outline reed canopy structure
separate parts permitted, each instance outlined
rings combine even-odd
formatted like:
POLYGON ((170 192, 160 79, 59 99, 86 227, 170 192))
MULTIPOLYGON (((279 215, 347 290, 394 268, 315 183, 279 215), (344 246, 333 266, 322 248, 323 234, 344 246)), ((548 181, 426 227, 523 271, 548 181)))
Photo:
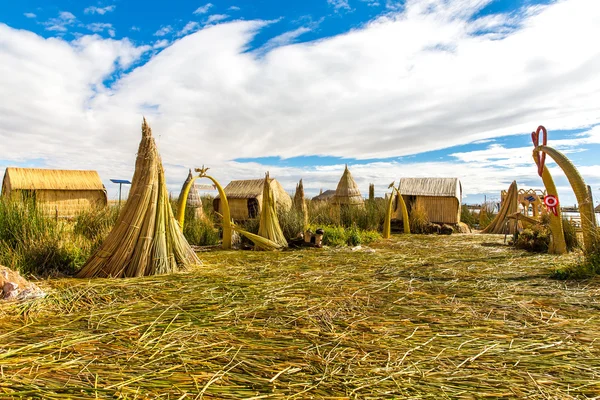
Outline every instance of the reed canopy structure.
POLYGON ((334 195, 331 201, 336 205, 348 207, 360 207, 364 206, 364 200, 358 187, 351 173, 346 165, 341 178, 338 184, 334 195))
POLYGON ((66 170, 7 167, 5 173, 2 185, 2 195, 21 201, 34 201, 42 210, 45 215, 69 218, 76 216, 78 213, 107 205, 107 193, 98 173, 92 170, 66 170))
MULTIPOLYGON (((236 180, 232 181, 223 189, 228 201, 232 219, 239 221, 255 218, 261 213, 263 201, 265 179, 255 179, 253 180, 236 180)), ((284 189, 280 183, 274 178, 268 178, 273 191, 274 200, 277 208, 287 211, 291 209, 292 205, 292 198, 284 189)), ((220 195, 217 195, 213 201, 213 207, 216 212, 220 212, 220 195)))
MULTIPOLYGON (((427 213, 428 218, 430 222, 440 224, 458 224, 460 221, 462 197, 462 186, 459 178, 401 178, 398 188, 398 192, 402 195, 407 208, 410 211, 417 200, 423 205, 427 213)), ((396 219, 403 220, 401 209, 397 200, 394 207, 396 219)))

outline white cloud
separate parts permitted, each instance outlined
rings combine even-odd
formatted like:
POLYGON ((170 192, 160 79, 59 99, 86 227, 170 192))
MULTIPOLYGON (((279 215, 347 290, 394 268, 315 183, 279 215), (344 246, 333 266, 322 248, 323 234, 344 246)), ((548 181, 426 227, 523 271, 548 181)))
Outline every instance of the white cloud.
POLYGON ((102 32, 107 31, 110 37, 114 37, 115 35, 115 30, 112 24, 108 23, 93 23, 86 25, 86 28, 93 32, 97 33, 101 33, 102 32))
POLYGON ((140 28, 136 26, 133 26, 129 29, 132 31, 138 31, 142 30, 140 28))
POLYGON ((168 46, 170 42, 168 40, 164 39, 162 40, 158 40, 152 45, 153 49, 159 49, 164 48, 168 46))
POLYGON ((292 31, 286 32, 275 37, 267 41, 267 43, 258 51, 262 52, 266 52, 278 47, 284 46, 294 42, 296 38, 306 33, 311 31, 311 29, 306 27, 301 27, 292 31))
POLYGON ((327 0, 327 3, 332 6, 337 10, 345 9, 346 10, 350 10, 351 8, 349 4, 348 0, 327 0))
POLYGON ((43 24, 46 26, 46 30, 51 31, 62 32, 66 32, 69 26, 73 25, 76 21, 75 15, 69 12, 61 11, 57 18, 52 18, 43 24))
POLYGON ((241 9, 240 7, 236 6, 231 6, 227 9, 230 11, 240 11, 241 9))
POLYGON ((203 6, 198 7, 193 13, 194 14, 206 14, 209 10, 209 9, 213 7, 213 5, 212 3, 208 3, 203 6))
MULTIPOLYGON (((302 176, 308 188, 334 188, 342 168, 278 168, 228 161, 240 157, 324 155, 365 159, 408 155, 511 134, 527 135, 541 123, 552 130, 579 128, 600 122, 597 106, 600 102, 600 50, 593 46, 573 45, 600 36, 600 3, 595 0, 563 0, 524 14, 523 20, 501 15, 481 21, 475 17, 478 0, 408 0, 402 9, 342 35, 313 42, 278 46, 260 57, 248 46, 266 22, 238 21, 211 26, 176 40, 145 63, 130 71, 126 69, 147 50, 127 41, 85 36, 71 43, 55 38, 48 39, 0 24, 0 63, 6 72, 0 75, 0 92, 15 94, 0 100, 0 158, 7 165, 39 159, 48 167, 97 168, 109 187, 108 178, 131 176, 142 114, 147 115, 157 138, 171 190, 178 190, 189 168, 204 162, 223 183, 233 178, 260 177, 268 167, 291 190, 302 176), (121 76, 109 89, 102 84, 117 69, 121 76), (473 35, 474 29, 484 26, 491 34, 473 35), (493 35, 495 28, 503 31, 500 37, 493 35)), ((361 185, 373 181, 380 189, 400 176, 416 175, 459 176, 466 193, 496 193, 514 180, 541 184, 530 158, 531 149, 525 146, 516 156, 498 146, 448 162, 417 162, 377 163, 351 168, 361 185)), ((581 168, 589 184, 600 185, 596 165, 581 168)), ((578 137, 579 147, 599 142, 600 132, 578 137)), ((550 134, 550 145, 565 145, 550 134)))
POLYGON ((96 14, 103 15, 109 12, 111 12, 115 10, 116 6, 114 5, 109 5, 111 6, 101 7, 91 6, 84 9, 84 13, 87 14, 96 14))
POLYGON ((210 24, 221 21, 225 20, 225 19, 229 18, 229 15, 223 14, 213 14, 208 17, 206 21, 206 24, 210 24))
POLYGON ((38 16, 35 14, 30 12, 26 12, 25 14, 24 12, 24 16, 28 18, 35 18, 38 16))
POLYGON ((173 29, 172 28, 170 25, 162 27, 154 33, 154 36, 158 36, 160 37, 165 36, 170 33, 171 33, 173 29))
POLYGON ((194 21, 191 21, 187 23, 181 31, 179 31, 177 35, 179 36, 183 36, 195 31, 199 28, 199 23, 194 21))

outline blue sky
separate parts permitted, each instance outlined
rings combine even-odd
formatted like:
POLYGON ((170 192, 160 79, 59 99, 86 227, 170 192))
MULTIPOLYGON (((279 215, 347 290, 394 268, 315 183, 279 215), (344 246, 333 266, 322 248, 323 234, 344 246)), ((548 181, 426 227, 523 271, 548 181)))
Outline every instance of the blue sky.
MULTIPOLYGON (((131 0, 82 1, 78 0, 32 1, 0 2, 0 61, 5 69, 0 91, 11 94, 0 101, 0 139, 9 145, 0 150, 0 173, 7 165, 98 169, 113 198, 117 190, 108 179, 131 177, 141 115, 145 115, 155 130, 172 192, 177 192, 188 168, 207 163, 222 180, 260 177, 268 169, 291 191, 301 177, 309 194, 334 187, 345 163, 350 165, 360 186, 375 181, 379 196, 391 181, 404 176, 458 176, 463 182, 466 202, 478 202, 485 196, 494 197, 515 178, 522 186, 541 186, 528 159, 529 133, 542 123, 550 130, 550 142, 567 152, 591 184, 600 187, 598 124, 598 49, 582 45, 597 34, 598 2, 593 0, 420 0, 190 1, 154 2, 131 0)), ((557 169, 557 179, 566 203, 575 200, 557 169)))

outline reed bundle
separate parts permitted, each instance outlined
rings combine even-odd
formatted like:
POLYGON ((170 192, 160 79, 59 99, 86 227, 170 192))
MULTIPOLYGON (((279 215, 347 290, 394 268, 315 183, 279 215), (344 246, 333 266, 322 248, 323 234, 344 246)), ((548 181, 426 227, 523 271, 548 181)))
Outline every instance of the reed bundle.
MULTIPOLYGON (((260 216, 258 235, 271 241, 282 247, 287 247, 287 243, 279 223, 273 189, 269 178, 269 174, 266 173, 263 189, 262 210, 260 216)), ((264 248, 261 243, 254 243, 260 249, 264 248)))
MULTIPOLYGON (((518 210, 518 189, 516 181, 513 181, 508 190, 505 198, 497 215, 483 231, 482 229, 482 233, 487 234, 497 234, 508 233, 512 234, 516 232, 515 224, 509 222, 507 226, 508 216, 517 212, 518 210)), ((521 224, 518 220, 516 224, 521 224)))
POLYGON ((599 281, 559 282, 546 278, 554 268, 576 260, 577 255, 532 254, 502 246, 503 237, 478 235, 443 236, 405 235, 370 245, 374 252, 327 249, 292 252, 205 252, 202 257, 212 268, 194 268, 190 273, 111 281, 51 280, 41 282, 49 297, 31 303, 0 305, 0 398, 99 398, 244 399, 336 398, 340 399, 435 398, 469 399, 485 398, 576 399, 597 397, 600 392, 600 354, 597 300, 599 281))
POLYGON ((306 203, 302 179, 301 178, 296 187, 296 191, 293 200, 294 208, 301 214, 303 222, 303 233, 308 229, 309 219, 308 208, 306 203))
POLYGON ((174 217, 169 200, 163 166, 150 128, 144 118, 142 126, 142 138, 138 151, 133 179, 128 200, 123 208, 113 229, 100 247, 90 258, 76 276, 82 278, 103 277, 135 277, 171 273, 200 262, 188 243, 174 217))

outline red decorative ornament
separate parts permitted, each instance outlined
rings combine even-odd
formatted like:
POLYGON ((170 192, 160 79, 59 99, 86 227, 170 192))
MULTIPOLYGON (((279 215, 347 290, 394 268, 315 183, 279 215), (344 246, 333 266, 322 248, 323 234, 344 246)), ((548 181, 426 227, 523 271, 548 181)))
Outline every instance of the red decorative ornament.
POLYGON ((554 195, 548 195, 544 197, 544 203, 549 211, 550 211, 556 216, 558 216, 558 208, 559 202, 558 198, 554 195))

